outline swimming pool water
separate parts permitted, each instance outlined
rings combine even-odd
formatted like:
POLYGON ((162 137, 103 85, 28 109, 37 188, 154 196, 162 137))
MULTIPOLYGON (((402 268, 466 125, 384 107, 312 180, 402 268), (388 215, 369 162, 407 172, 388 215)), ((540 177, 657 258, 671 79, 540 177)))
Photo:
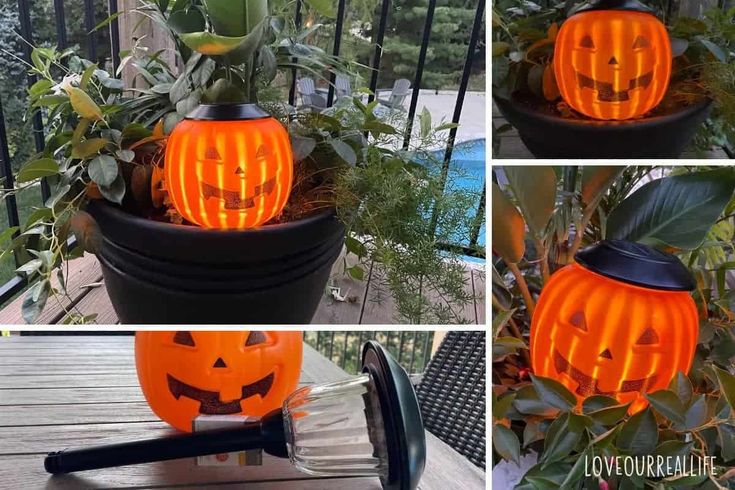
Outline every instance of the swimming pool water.
MULTIPOLYGON (((486 139, 476 139, 459 143, 455 145, 450 162, 449 179, 461 188, 476 191, 479 199, 485 181, 486 155, 486 139)), ((455 236, 454 242, 468 247, 470 240, 470 236, 455 236)), ((478 241, 478 245, 485 246, 486 225, 483 221, 478 241)), ((434 151, 434 157, 439 160, 443 160, 445 149, 434 151)), ((474 207, 466 213, 468 217, 474 217, 477 211, 479 200, 474 207)))

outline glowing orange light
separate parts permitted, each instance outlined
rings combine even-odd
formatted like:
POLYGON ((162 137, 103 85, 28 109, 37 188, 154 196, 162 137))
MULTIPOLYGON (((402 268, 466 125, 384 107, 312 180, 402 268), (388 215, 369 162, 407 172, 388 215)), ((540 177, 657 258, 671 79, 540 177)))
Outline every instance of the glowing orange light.
POLYGON ((645 114, 659 104, 667 90, 671 72, 672 58, 670 43, 666 28, 655 16, 643 12, 619 10, 591 10, 574 14, 562 24, 556 39, 554 55, 554 73, 562 97, 572 108, 592 118, 607 120, 624 120, 645 114))
POLYGON ((135 353, 138 378, 143 392, 150 407, 161 419, 180 430, 190 432, 192 420, 200 414, 211 415, 235 414, 261 416, 281 406, 286 397, 297 388, 302 360, 302 337, 300 332, 279 331, 259 332, 255 331, 225 332, 136 332, 135 353))
POLYGON ((185 120, 178 124, 168 139, 165 164, 166 185, 173 205, 185 219, 206 228, 241 229, 256 227, 270 220, 281 212, 289 197, 293 175, 293 158, 288 133, 278 121, 270 117, 254 119, 218 121, 214 120, 185 120))
POLYGON ((530 344, 533 371, 537 375, 556 379, 577 395, 579 400, 594 394, 607 395, 615 398, 621 403, 632 403, 629 412, 634 413, 648 406, 643 393, 665 389, 677 371, 689 372, 697 343, 698 319, 696 307, 688 292, 656 290, 629 284, 600 275, 575 263, 558 270, 545 286, 536 306, 532 320, 530 344))

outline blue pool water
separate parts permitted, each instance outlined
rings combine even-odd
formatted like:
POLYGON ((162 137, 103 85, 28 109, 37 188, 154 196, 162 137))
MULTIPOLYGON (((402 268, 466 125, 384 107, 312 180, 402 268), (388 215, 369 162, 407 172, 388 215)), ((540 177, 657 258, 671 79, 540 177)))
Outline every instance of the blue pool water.
MULTIPOLYGON (((450 181, 460 188, 478 192, 478 201, 473 208, 467 212, 469 217, 474 217, 477 211, 480 196, 485 180, 486 156, 486 139, 477 139, 459 143, 455 145, 450 162, 450 181)), ((478 241, 478 245, 485 246, 486 225, 483 221, 478 241)), ((453 241, 466 246, 470 244, 470 236, 456 236, 453 241)), ((445 149, 434 151, 434 157, 441 161, 444 157, 445 149)))

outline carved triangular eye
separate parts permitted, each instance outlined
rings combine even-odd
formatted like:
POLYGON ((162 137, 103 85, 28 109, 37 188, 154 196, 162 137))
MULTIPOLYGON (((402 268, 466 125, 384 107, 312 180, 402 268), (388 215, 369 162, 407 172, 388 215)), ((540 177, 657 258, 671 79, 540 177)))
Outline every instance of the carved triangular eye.
POLYGON ((640 345, 647 345, 659 343, 659 339, 658 335, 654 329, 650 327, 648 327, 639 338, 636 343, 640 345))
POLYGON ((245 345, 248 346, 260 344, 265 343, 267 339, 266 335, 260 331, 252 331, 249 335, 245 345))
POLYGON ((587 330, 586 320, 583 311, 577 311, 570 316, 569 322, 574 326, 581 330, 586 332, 587 330))
POLYGON ((178 331, 175 335, 173 340, 176 344, 194 347, 195 343, 193 338, 190 332, 186 331, 178 331))
POLYGON ((595 47, 594 43, 591 37, 592 36, 586 35, 581 39, 580 43, 580 47, 592 49, 596 48, 595 47))
POLYGON ((650 43, 649 42, 645 37, 641 36, 637 36, 633 44, 633 49, 646 48, 650 47, 650 43))

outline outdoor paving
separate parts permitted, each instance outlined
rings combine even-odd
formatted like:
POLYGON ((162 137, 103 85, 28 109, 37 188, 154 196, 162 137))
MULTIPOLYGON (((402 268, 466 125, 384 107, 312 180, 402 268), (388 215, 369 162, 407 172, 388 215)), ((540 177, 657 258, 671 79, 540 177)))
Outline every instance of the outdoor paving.
MULTIPOLYGON (((486 138, 486 92, 466 92, 456 138, 457 142, 486 138)), ((446 122, 451 122, 453 115, 458 91, 439 90, 438 94, 433 90, 427 90, 421 89, 419 93, 417 104, 417 116, 425 106, 432 115, 432 120, 436 125, 443 117, 446 122)), ((411 99, 407 99, 405 105, 408 109, 411 99)), ((414 124, 414 135, 418 130, 418 125, 414 124)))

